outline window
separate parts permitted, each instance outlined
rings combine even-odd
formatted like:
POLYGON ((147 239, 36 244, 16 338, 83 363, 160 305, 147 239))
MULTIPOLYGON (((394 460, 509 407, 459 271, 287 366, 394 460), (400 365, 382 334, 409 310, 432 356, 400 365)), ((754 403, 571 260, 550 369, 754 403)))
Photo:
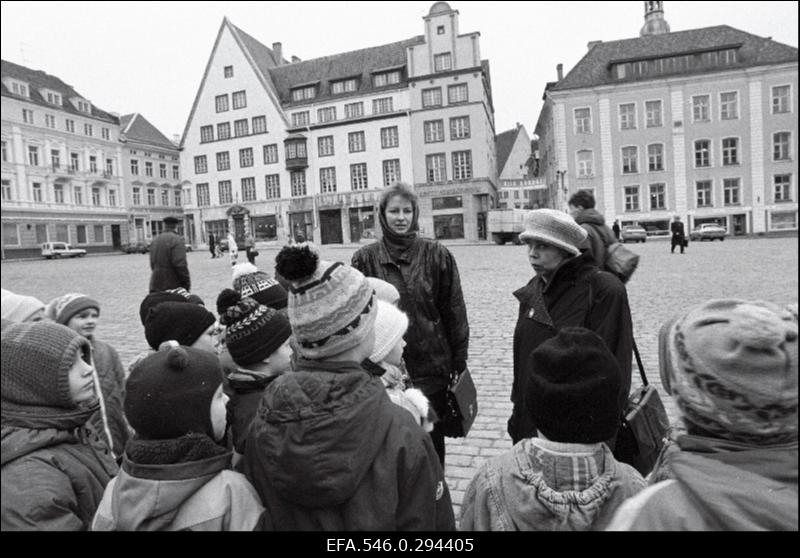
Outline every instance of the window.
POLYGON ((217 171, 222 171, 230 169, 230 163, 229 154, 226 150, 225 152, 220 152, 216 153, 216 159, 217 171))
POLYGON ((723 197, 724 205, 728 206, 731 205, 740 205, 740 178, 727 178, 723 180, 723 197))
MULTIPOLYGON (((12 200, 12 191, 11 184, 10 180, 4 179, 2 181, 2 200, 12 200)), ((62 192, 62 203, 63 201, 63 190, 62 192)), ((61 185, 55 185, 59 187, 61 185)))
POLYGON ((54 184, 54 202, 56 203, 63 204, 65 199, 64 194, 64 186, 61 184, 54 184))
POLYGON ((791 174, 781 174, 773 176, 774 190, 774 198, 775 202, 792 202, 791 179, 791 174))
POLYGON ((326 167, 320 169, 320 185, 321 193, 331 193, 336 192, 336 178, 335 167, 326 167))
POLYGON ((355 191, 358 190, 364 190, 368 188, 367 167, 366 163, 350 164, 351 184, 351 190, 355 191))
POLYGON ((12 87, 12 92, 17 95, 28 97, 28 89, 27 85, 19 82, 14 81, 11 83, 12 87))
POLYGON ((303 111, 301 112, 297 112, 292 114, 292 127, 307 126, 309 123, 309 111, 303 111))
POLYGON ((396 182, 401 181, 400 159, 391 159, 382 161, 383 173, 383 182, 384 186, 389 186, 396 182))
POLYGON ((316 94, 316 85, 310 85, 308 86, 301 87, 292 90, 292 101, 296 102, 315 98, 316 94))
POLYGON ((2 162, 7 162, 9 161, 8 148, 8 144, 7 140, 2 140, 2 162))
POLYGON ((172 168, 172 176, 173 180, 179 180, 180 178, 179 166, 177 165, 173 165, 172 168))
POLYGON ((207 161, 207 155, 203 155, 199 156, 194 156, 194 164, 195 174, 202 174, 208 172, 207 161))
POLYGON ((696 203, 697 207, 707 207, 712 206, 712 182, 708 180, 696 181, 696 203))
POLYGON ((452 85, 448 86, 448 103, 453 104, 467 102, 468 100, 468 87, 466 83, 462 84, 452 85))
POLYGON ((786 212, 770 212, 770 230, 779 230, 796 229, 798 228, 797 219, 797 211, 790 211, 786 212))
POLYGON ((577 175, 580 179, 594 176, 593 163, 593 151, 589 150, 581 150, 577 152, 577 175))
POLYGON ((188 187, 183 190, 183 198, 186 199, 186 204, 191 205, 192 203, 192 198, 191 193, 192 195, 192 190, 188 187))
POLYGON ((773 161, 790 160, 790 144, 791 138, 789 132, 779 132, 774 134, 773 135, 773 161))
POLYGON ((38 202, 42 202, 43 200, 42 188, 42 184, 37 182, 32 183, 33 201, 38 202))
POLYGON ((73 200, 75 205, 83 205, 82 188, 78 186, 75 186, 73 190, 73 200))
POLYGON ((182 203, 182 194, 181 190, 177 189, 175 190, 174 191, 174 205, 177 207, 181 207, 182 203))
POLYGON ((28 146, 28 160, 30 166, 39 166, 39 146, 28 146))
POLYGON ((87 244, 87 234, 86 225, 76 225, 77 241, 78 244, 87 244))
POLYGON ((257 116, 252 118, 252 133, 257 134, 266 133, 267 131, 266 116, 257 116))
POLYGON ((619 104, 619 112, 620 130, 627 130, 636 129, 636 107, 635 103, 619 104))
POLYGON ((451 239, 464 238, 463 214, 447 214, 443 215, 433 215, 434 236, 438 239, 451 239))
POLYGON ((345 104, 344 108, 345 112, 345 118, 349 119, 363 116, 364 110, 363 106, 363 102, 357 102, 353 103, 345 104))
POLYGON ((56 233, 56 240, 62 242, 69 242, 68 225, 57 224, 55 227, 56 233))
POLYGON ((200 131, 200 142, 203 143, 212 142, 214 139, 213 126, 209 125, 201 126, 200 131))
POLYGON ((392 104, 392 97, 385 97, 387 98, 373 99, 373 114, 378 114, 389 113, 393 111, 392 104))
POLYGON ((664 171, 664 148, 663 144, 652 144, 647 146, 648 154, 648 168, 649 172, 664 171))
MULTIPOLYGON (((432 209, 436 210, 455 209, 463 207, 463 200, 462 196, 450 196, 446 197, 431 198, 432 205, 432 209)), ((509 192, 505 192, 506 194, 509 192)))
POLYGON ((443 120, 433 120, 424 122, 424 139, 425 143, 444 142, 444 131, 443 120))
POLYGON ((463 116, 459 117, 450 118, 450 140, 465 139, 470 137, 470 127, 469 116, 463 116))
POLYGON ((357 78, 351 78, 344 80, 336 81, 332 83, 331 87, 332 95, 341 94, 347 92, 353 92, 357 90, 357 78))
POLYGON ((232 93, 232 104, 234 110, 244 108, 247 106, 246 95, 246 91, 238 91, 232 93))
MULTIPOLYGON (((108 192, 108 205, 113 207, 117 206, 117 195, 116 190, 112 189, 111 188, 108 192)), ((63 203, 63 191, 61 196, 61 200, 63 203)))
POLYGON ((710 95, 704 95, 692 97, 693 113, 693 122, 706 122, 710 121, 710 95))
POLYGON ((723 166, 739 165, 738 154, 738 138, 723 138, 722 143, 722 162, 723 166))
POLYGON ((639 186, 630 186, 624 188, 625 204, 625 211, 633 212, 634 211, 639 211, 640 206, 639 195, 639 186))
POLYGON ((393 70, 395 71, 388 72, 376 73, 373 77, 373 87, 383 87, 389 85, 396 84, 400 82, 401 74, 399 70, 393 70))
POLYGON ((278 148, 277 144, 268 144, 263 147, 264 164, 273 164, 278 162, 278 148))
POLYGON ((710 140, 698 140, 694 142, 695 160, 695 168, 709 167, 711 166, 710 155, 710 140))
POLYGON ((438 26, 437 27, 437 34, 440 35, 445 34, 445 27, 444 25, 440 25, 438 26))
POLYGON ((381 142, 381 146, 383 149, 395 147, 398 147, 399 143, 399 139, 398 128, 396 125, 391 127, 381 128, 380 132, 381 142))
POLYGON ((231 180, 224 180, 218 182, 219 202, 221 204, 228 204, 232 203, 231 180))
POLYGON ((161 191, 161 205, 164 206, 169 206, 169 190, 165 189, 161 191))
POLYGON ((94 228, 94 243, 104 243, 104 225, 94 225, 93 230, 94 228))
POLYGON ((103 139, 108 140, 110 139, 110 132, 108 128, 103 127, 101 130, 101 135, 103 139))
POLYGON ((423 108, 433 107, 442 105, 442 92, 441 87, 423 89, 421 93, 422 97, 422 104, 423 108))
POLYGON ((292 171, 290 174, 291 191, 291 195, 294 197, 303 196, 307 195, 306 184, 306 180, 305 171, 292 171))
POLYGON ((255 177, 247 177, 241 179, 242 200, 246 202, 249 201, 256 201, 255 177))
POLYGON ((451 54, 448 52, 445 53, 434 55, 434 71, 439 72, 451 70, 452 68, 451 54))
POLYGON ((720 94, 720 118, 724 120, 738 119, 738 92, 727 92, 720 94))
POLYGON ((69 119, 65 119, 65 127, 66 131, 73 133, 74 133, 75 128, 75 124, 74 120, 69 119))
POLYGON ((253 152, 253 148, 244 148, 239 150, 240 166, 241 168, 252 167, 254 163, 253 152))
MULTIPOLYGON (((79 171, 80 167, 79 160, 79 154, 74 152, 70 152, 70 169, 75 172, 79 171)), ((131 160, 131 166, 132 174, 138 174, 138 160, 131 160)))
POLYGON ((323 136, 318 138, 318 157, 333 156, 334 154, 334 143, 333 136, 323 136))
POLYGON ((280 198, 280 176, 277 174, 265 175, 266 191, 266 199, 276 199, 280 198))
POLYGON ((638 148, 635 146, 622 147, 622 173, 627 174, 638 173, 638 148))
POLYGON ((167 178, 167 168, 166 164, 160 162, 159 167, 159 177, 162 178, 167 178))
POLYGON ((89 157, 89 171, 94 174, 98 173, 97 172, 97 160, 96 156, 93 155, 89 157))
MULTIPOLYGON (((107 158, 105 162, 105 175, 106 177, 110 177, 114 175, 114 160, 109 158, 107 158)), ((176 170, 177 172, 177 167, 174 167, 176 170)), ((177 176, 173 177, 177 179, 177 176)))
POLYGON ((2 225, 3 235, 2 233, 3 243, 6 246, 16 246, 20 244, 19 237, 18 227, 16 224, 8 223, 3 223, 2 225))
POLYGON ((362 131, 358 131, 356 132, 352 132, 348 134, 349 153, 362 152, 366 150, 365 142, 365 133, 362 131))
POLYGON ((23 108, 22 111, 23 118, 23 122, 29 124, 34 124, 34 113, 32 110, 23 108))
POLYGON ((132 193, 133 205, 141 205, 141 192, 140 188, 136 187, 132 188, 132 193))
POLYGON ((786 113, 790 112, 791 102, 791 92, 789 84, 782 86, 777 86, 772 88, 772 114, 786 113))
POLYGON ((457 151, 452 153, 453 177, 456 180, 472 179, 472 174, 471 151, 457 151))
POLYGON ((54 130, 56 126, 55 121, 55 117, 54 115, 46 114, 45 117, 45 122, 46 126, 54 130))
POLYGON ((305 158, 307 157, 306 147, 306 143, 303 141, 294 141, 286 143, 286 152, 287 150, 286 158, 290 160, 292 159, 305 158))
POLYGON ((46 94, 47 103, 57 105, 59 106, 62 105, 62 98, 60 94, 48 91, 46 94))
POLYGON ((57 149, 52 149, 50 153, 51 163, 53 168, 55 169, 60 168, 60 151, 57 149))
POLYGON ((228 139, 231 137, 230 124, 229 122, 225 122, 217 124, 217 136, 218 140, 228 139))
POLYGON ((653 127, 663 127, 662 112, 662 103, 659 99, 654 101, 645 101, 646 121, 646 127, 650 128, 653 127))
POLYGON ((336 121, 336 107, 326 107, 318 110, 318 122, 322 123, 336 121))
POLYGON ((228 95, 224 94, 225 95, 219 95, 215 97, 215 107, 217 113, 224 112, 229 110, 228 95))
POLYGON ((666 209, 665 200, 665 192, 666 186, 662 183, 657 183, 655 184, 650 184, 650 210, 662 210, 666 209))
POLYGON ((153 163, 149 161, 145 161, 145 175, 149 177, 153 177, 153 163))
POLYGON ((234 137, 241 137, 249 135, 249 128, 247 119, 242 119, 234 121, 234 137))
POLYGON ((426 160, 427 182, 439 182, 446 181, 446 158, 444 153, 426 155, 426 160))
POLYGON ((196 185, 196 192, 197 204, 199 207, 208 206, 210 205, 209 183, 200 183, 196 185))
POLYGON ((155 189, 152 188, 148 188, 147 191, 147 205, 152 206, 156 206, 155 189))
POLYGON ((224 66, 224 78, 230 78, 234 76, 233 67, 232 65, 227 65, 229 66, 224 66))
POLYGON ((592 133, 591 118, 591 108, 580 108, 578 109, 574 109, 575 133, 578 134, 588 134, 592 133))

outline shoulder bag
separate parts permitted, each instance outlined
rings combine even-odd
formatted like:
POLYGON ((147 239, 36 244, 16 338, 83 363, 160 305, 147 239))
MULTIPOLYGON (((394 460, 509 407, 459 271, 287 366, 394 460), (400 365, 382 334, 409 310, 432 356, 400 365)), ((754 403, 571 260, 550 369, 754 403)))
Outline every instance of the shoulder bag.
POLYGON ((626 247, 620 242, 616 240, 604 224, 601 232, 604 242, 606 251, 604 262, 604 269, 616 275, 624 284, 628 281, 638 266, 640 257, 626 247))
POLYGON ((441 418, 443 432, 446 437, 465 437, 469 431, 478 411, 477 392, 468 368, 452 378, 446 393, 447 415, 441 418))

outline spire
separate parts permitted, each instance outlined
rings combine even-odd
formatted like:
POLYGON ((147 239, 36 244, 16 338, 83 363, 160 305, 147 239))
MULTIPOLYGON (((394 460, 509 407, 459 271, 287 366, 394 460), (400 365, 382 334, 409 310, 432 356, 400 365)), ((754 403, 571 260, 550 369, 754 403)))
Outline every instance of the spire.
POLYGON ((668 22, 664 19, 663 1, 655 0, 653 1, 645 1, 645 22, 640 32, 640 36, 657 35, 671 32, 668 22))

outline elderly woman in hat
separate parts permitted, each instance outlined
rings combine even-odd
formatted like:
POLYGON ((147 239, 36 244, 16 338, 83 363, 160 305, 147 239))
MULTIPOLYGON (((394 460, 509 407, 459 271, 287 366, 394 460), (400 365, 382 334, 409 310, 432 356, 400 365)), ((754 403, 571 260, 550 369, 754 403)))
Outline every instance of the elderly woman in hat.
MULTIPOLYGON (((520 304, 513 345, 514 375, 511 398, 513 403, 512 415, 508 422, 508 431, 514 443, 537 434, 537 428, 524 397, 529 375, 536 375, 536 368, 529 365, 531 352, 545 341, 553 337, 564 327, 579 326, 592 330, 600 336, 618 361, 622 373, 618 398, 620 416, 627 400, 631 382, 632 325, 625 286, 613 275, 598 269, 590 252, 580 248, 588 233, 566 213, 550 209, 538 209, 526 214, 525 229, 518 237, 527 244, 527 255, 535 274, 528 284, 513 293, 520 304)), ((608 443, 613 448, 614 439, 608 443)))

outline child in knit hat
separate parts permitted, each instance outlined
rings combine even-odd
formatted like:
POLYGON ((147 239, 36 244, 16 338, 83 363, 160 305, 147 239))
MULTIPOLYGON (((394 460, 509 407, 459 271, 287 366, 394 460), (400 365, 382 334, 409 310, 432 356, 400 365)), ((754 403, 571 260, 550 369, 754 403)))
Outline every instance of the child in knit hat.
POLYGON ((2 319, 12 322, 32 322, 39 321, 45 318, 45 305, 39 300, 34 297, 17 294, 3 288, 0 299, 2 319))
POLYGON ((529 369, 534 371, 528 382, 526 396, 530 400, 529 409, 538 428, 538 437, 523 438, 509 451, 483 464, 467 488, 462 505, 460 528, 464 530, 485 530, 578 531, 601 530, 607 526, 614 512, 622 503, 645 487, 644 479, 633 467, 616 461, 605 441, 614 437, 619 425, 617 395, 621 379, 620 367, 600 336, 583 327, 564 327, 557 335, 542 343, 530 355, 529 369))
POLYGON ((279 375, 267 386, 251 426, 241 467, 258 492, 266 509, 265 526, 279 530, 451 530, 455 527, 449 492, 431 440, 408 412, 391 402, 380 379, 361 367, 374 349, 376 304, 373 290, 360 272, 342 263, 323 261, 310 242, 284 247, 276 257, 276 272, 290 281, 287 307, 296 358, 292 373, 279 375))
POLYGON ((128 379, 125 406, 126 416, 137 434, 127 444, 120 474, 109 483, 94 519, 91 529, 99 531, 179 531, 251 531, 257 526, 263 509, 252 486, 242 475, 231 470, 231 454, 224 446, 227 398, 222 389, 222 370, 216 356, 200 349, 168 346, 143 360, 128 379))
POLYGON ((92 346, 94 365, 100 381, 101 390, 98 396, 101 410, 92 418, 95 428, 106 433, 112 444, 114 456, 120 458, 129 435, 129 430, 123 410, 125 371, 118 354, 114 347, 96 338, 95 332, 100 314, 100 306, 97 301, 83 294, 77 293, 70 293, 52 299, 46 307, 46 316, 55 322, 66 326, 89 340, 92 346))
POLYGON ((782 307, 769 302, 731 299, 714 299, 696 306, 665 323, 659 333, 659 364, 663 386, 674 398, 686 429, 662 453, 650 478, 650 487, 619 509, 610 530, 798 530, 798 328, 797 307, 782 307))
POLYGON ((90 419, 98 410, 97 387, 99 382, 92 365, 89 341, 63 325, 43 321, 34 323, 16 323, 3 328, 0 354, 2 377, 0 415, 2 423, 2 496, 0 500, 0 525, 3 531, 20 530, 54 531, 88 530, 107 483, 118 471, 105 437, 94 429, 90 419))
POLYGON ((243 262, 234 266, 232 273, 234 290, 239 293, 242 298, 249 297, 254 299, 262 305, 281 310, 287 307, 287 290, 275 279, 270 277, 265 273, 259 270, 253 263, 243 262))
POLYGON ((220 295, 217 302, 220 313, 220 323, 226 326, 225 339, 226 350, 235 366, 225 369, 226 390, 230 395, 228 414, 234 450, 234 465, 236 465, 244 451, 247 434, 264 390, 276 377, 290 370, 292 351, 290 344, 291 328, 285 313, 261 304, 249 297, 242 298, 234 290, 226 289, 220 295))

